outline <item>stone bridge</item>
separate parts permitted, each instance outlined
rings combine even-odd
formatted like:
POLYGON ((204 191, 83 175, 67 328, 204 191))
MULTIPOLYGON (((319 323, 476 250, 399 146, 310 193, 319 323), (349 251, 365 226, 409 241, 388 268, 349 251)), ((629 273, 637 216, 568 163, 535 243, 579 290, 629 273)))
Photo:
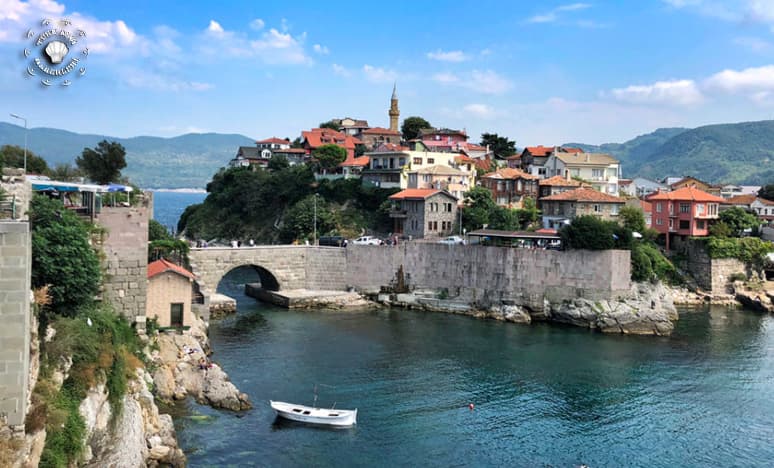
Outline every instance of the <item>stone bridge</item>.
POLYGON ((346 266, 346 250, 334 247, 304 246, 282 245, 284 246, 261 246, 232 248, 222 247, 194 248, 190 250, 189 257, 193 273, 197 275, 197 281, 202 292, 206 295, 215 292, 222 278, 233 269, 245 266, 252 266, 258 274, 263 287, 270 290, 304 289, 325 290, 343 290, 346 286, 345 278, 346 266))
POLYGON ((351 287, 361 291, 378 291, 380 286, 389 285, 402 265, 408 286, 416 288, 448 289, 450 294, 470 297, 480 302, 498 301, 529 306, 534 310, 543 310, 545 300, 551 302, 581 297, 605 299, 628 293, 630 288, 630 251, 558 251, 476 246, 454 246, 428 243, 408 242, 397 246, 349 246, 345 248, 310 246, 268 246, 192 249, 189 255, 193 272, 199 277, 199 285, 205 296, 215 291, 222 277, 233 269, 242 266, 254 266, 260 276, 263 287, 272 290, 294 289, 341 290, 351 287))

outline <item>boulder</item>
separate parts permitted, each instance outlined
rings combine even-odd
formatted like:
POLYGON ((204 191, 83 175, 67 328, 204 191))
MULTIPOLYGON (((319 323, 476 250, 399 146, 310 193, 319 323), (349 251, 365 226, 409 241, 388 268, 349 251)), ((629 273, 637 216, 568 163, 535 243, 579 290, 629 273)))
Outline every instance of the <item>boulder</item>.
POLYGON ((169 367, 165 365, 161 365, 153 374, 153 380, 157 395, 164 400, 168 400, 172 399, 175 391, 175 379, 173 373, 169 367))

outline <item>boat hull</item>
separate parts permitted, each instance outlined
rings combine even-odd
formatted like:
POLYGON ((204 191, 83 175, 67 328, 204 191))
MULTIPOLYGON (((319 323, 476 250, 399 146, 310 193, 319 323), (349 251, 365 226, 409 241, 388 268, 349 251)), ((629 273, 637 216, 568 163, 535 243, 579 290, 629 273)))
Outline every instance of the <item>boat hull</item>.
POLYGON ((353 410, 330 409, 324 408, 315 408, 302 405, 298 405, 290 403, 270 401, 270 405, 275 412, 277 416, 290 420, 304 423, 344 427, 352 426, 356 424, 357 414, 357 409, 353 410))

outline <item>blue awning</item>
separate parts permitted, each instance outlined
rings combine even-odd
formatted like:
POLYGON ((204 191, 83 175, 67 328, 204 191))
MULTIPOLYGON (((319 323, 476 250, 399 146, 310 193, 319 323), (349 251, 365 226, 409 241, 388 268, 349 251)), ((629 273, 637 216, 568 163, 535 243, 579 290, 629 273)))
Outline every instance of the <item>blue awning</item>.
POLYGON ((70 192, 78 192, 79 188, 76 186, 60 184, 41 183, 39 184, 32 184, 33 191, 47 191, 70 192))

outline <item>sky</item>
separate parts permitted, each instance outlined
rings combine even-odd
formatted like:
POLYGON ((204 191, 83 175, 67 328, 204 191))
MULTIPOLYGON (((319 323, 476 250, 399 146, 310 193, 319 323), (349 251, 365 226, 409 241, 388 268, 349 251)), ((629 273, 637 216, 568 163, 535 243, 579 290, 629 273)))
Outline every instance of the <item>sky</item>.
POLYGON ((397 84, 401 117, 422 116, 437 127, 464 128, 477 142, 482 132, 498 133, 516 141, 518 145, 621 142, 662 127, 686 127, 774 118, 774 0, 663 0, 563 2, 505 1, 417 1, 369 2, 253 1, 133 0, 125 3, 76 0, 0 0, 0 121, 21 124, 11 113, 27 118, 29 127, 54 127, 76 132, 121 137, 144 135, 171 136, 192 132, 240 133, 255 139, 300 136, 300 132, 332 118, 365 118, 371 126, 389 126, 388 111, 393 84, 397 84), (72 85, 41 86, 39 76, 29 77, 24 52, 43 53, 27 33, 44 33, 43 19, 70 20, 69 30, 83 30, 87 37, 71 47, 70 58, 87 46, 90 53, 79 64, 85 74, 71 73, 72 85))

